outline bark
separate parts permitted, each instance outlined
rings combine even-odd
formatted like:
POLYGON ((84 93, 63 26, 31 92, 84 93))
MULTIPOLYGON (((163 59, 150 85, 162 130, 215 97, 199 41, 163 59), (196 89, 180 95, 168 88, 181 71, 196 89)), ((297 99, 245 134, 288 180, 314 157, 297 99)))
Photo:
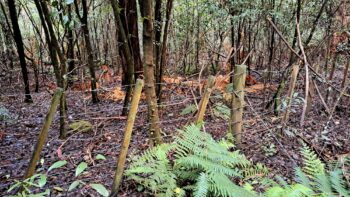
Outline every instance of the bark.
MULTIPOLYGON (((91 78, 91 88, 92 102, 94 103, 98 103, 99 101, 97 91, 97 82, 95 72, 95 63, 93 51, 91 42, 90 38, 90 34, 88 24, 88 12, 87 1, 85 0, 80 1, 82 2, 83 15, 80 19, 82 23, 82 28, 84 36, 85 44, 86 49, 88 57, 88 65, 91 78)), ((77 12, 80 10, 76 9, 77 12)))
POLYGON ((51 47, 51 39, 49 31, 45 20, 39 0, 34 0, 36 6, 38 11, 39 16, 41 21, 42 27, 44 31, 46 42, 46 43, 48 46, 48 48, 50 55, 52 66, 53 66, 57 84, 61 84, 61 74, 59 69, 59 65, 55 48, 51 47))
POLYGON ((144 59, 144 68, 146 100, 147 100, 150 125, 150 136, 152 140, 155 144, 161 144, 162 142, 161 135, 161 131, 159 121, 159 117, 157 105, 157 101, 155 89, 154 68, 155 67, 154 62, 154 58, 153 37, 154 33, 153 20, 153 11, 152 0, 142 0, 141 5, 141 12, 143 19, 143 37, 144 59))
POLYGON ((157 82, 157 90, 158 90, 157 95, 159 102, 158 100, 159 104, 161 102, 162 86, 161 84, 163 79, 164 68, 166 67, 167 45, 168 33, 169 31, 170 19, 173 6, 173 0, 169 0, 167 1, 166 10, 165 23, 163 37, 161 51, 160 65, 159 70, 159 74, 157 82))
MULTIPOLYGON (((160 64, 161 46, 161 42, 162 24, 162 15, 161 11, 162 5, 162 0, 156 0, 155 3, 155 19, 154 23, 155 39, 155 72, 156 82, 157 84, 160 83, 160 69, 161 65, 160 64)), ((156 86, 156 92, 160 91, 157 89, 160 87, 156 86)))
POLYGON ((19 27, 17 13, 16 9, 15 0, 8 0, 8 4, 10 17, 12 23, 13 33, 14 38, 17 48, 18 55, 19 57, 22 74, 24 84, 25 94, 25 102, 29 103, 33 102, 30 92, 30 87, 26 62, 25 57, 24 47, 20 28, 19 27))
POLYGON ((127 33, 124 27, 123 22, 120 15, 121 15, 121 7, 117 0, 111 0, 111 4, 112 6, 115 19, 116 27, 118 27, 118 34, 122 44, 120 47, 121 51, 121 53, 127 65, 127 69, 125 70, 124 71, 125 75, 125 79, 128 86, 126 86, 126 95, 124 100, 124 104, 123 108, 122 115, 126 115, 127 113, 127 108, 129 103, 132 90, 131 86, 130 85, 134 84, 135 79, 134 76, 134 61, 131 50, 129 46, 128 40, 127 33))
POLYGON ((126 10, 126 16, 127 30, 129 37, 129 47, 131 50, 134 62, 134 71, 135 79, 139 78, 143 73, 143 68, 141 59, 140 48, 139 40, 138 21, 137 8, 137 4, 136 0, 127 0, 126 3, 126 7, 125 12, 126 10))
MULTIPOLYGON (((71 75, 75 75, 77 73, 74 70, 75 66, 74 61, 74 43, 73 30, 69 27, 67 27, 67 32, 68 46, 67 50, 68 64, 68 71, 71 75)), ((71 5, 72 4, 68 5, 68 16, 70 23, 72 20, 72 9, 71 5)))
MULTIPOLYGON (((50 38, 49 43, 49 48, 51 51, 51 57, 52 61, 57 61, 53 64, 57 64, 57 68, 56 75, 58 83, 58 86, 64 90, 66 89, 66 80, 64 76, 66 73, 66 59, 64 55, 63 54, 53 28, 53 23, 51 19, 49 10, 47 4, 43 1, 35 0, 35 3, 37 7, 39 14, 43 18, 42 20, 43 24, 46 23, 48 37, 50 38), (58 55, 59 61, 59 69, 58 66, 58 62, 57 57, 58 55)), ((60 138, 65 140, 66 136, 65 122, 66 116, 66 97, 64 92, 63 91, 60 101, 60 138)))

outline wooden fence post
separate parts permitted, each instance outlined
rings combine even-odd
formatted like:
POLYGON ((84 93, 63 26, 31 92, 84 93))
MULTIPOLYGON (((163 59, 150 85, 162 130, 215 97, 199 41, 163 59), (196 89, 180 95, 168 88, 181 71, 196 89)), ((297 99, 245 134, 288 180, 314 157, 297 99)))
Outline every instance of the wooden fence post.
POLYGON ((290 83, 288 92, 287 97, 287 105, 282 121, 282 133, 284 129, 287 122, 289 118, 290 107, 291 107, 294 91, 296 83, 297 77, 299 70, 299 65, 295 64, 296 65, 293 65, 291 76, 291 81, 290 83))
POLYGON ((195 123, 197 124, 203 121, 203 120, 207 106, 207 105, 209 101, 210 95, 212 91, 212 89, 215 83, 215 77, 213 76, 209 76, 207 84, 205 88, 205 90, 202 98, 199 104, 199 107, 198 112, 196 116, 195 123))
POLYGON ((50 108, 45 118, 45 121, 41 131, 38 137, 38 141, 37 142, 33 153, 28 167, 26 172, 24 176, 24 180, 34 175, 37 162, 39 161, 40 155, 44 146, 45 142, 47 138, 49 129, 51 125, 56 111, 63 93, 63 89, 59 88, 60 89, 57 89, 52 99, 50 108))
POLYGON ((246 72, 247 68, 246 65, 238 65, 236 66, 235 67, 235 74, 233 82, 233 87, 231 117, 231 131, 236 141, 236 146, 240 148, 241 142, 242 130, 243 120, 244 98, 244 91, 246 76, 246 72))
POLYGON ((138 79, 136 83, 136 84, 132 98, 130 109, 128 115, 127 124, 125 130, 123 142, 120 152, 117 164, 117 166, 112 187, 112 191, 111 196, 117 196, 117 194, 122 178, 124 170, 127 155, 130 142, 133 128, 138 108, 138 106, 141 96, 142 89, 144 84, 143 80, 139 79, 138 79))

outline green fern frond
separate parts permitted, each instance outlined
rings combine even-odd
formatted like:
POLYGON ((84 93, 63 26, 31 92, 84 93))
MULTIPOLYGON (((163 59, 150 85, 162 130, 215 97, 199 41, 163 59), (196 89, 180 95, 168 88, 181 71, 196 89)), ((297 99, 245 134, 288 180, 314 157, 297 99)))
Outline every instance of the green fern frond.
POLYGON ((177 187, 175 174, 171 170, 172 168, 170 162, 167 157, 168 152, 173 148, 168 144, 163 144, 147 151, 141 156, 136 159, 125 172, 126 176, 131 179, 148 188, 153 191, 166 196, 173 196, 174 192, 177 187))
POLYGON ((278 175, 277 177, 276 175, 276 178, 277 182, 285 188, 286 188, 290 185, 282 178, 284 177, 282 177, 278 175))
POLYGON ((314 196, 314 195, 313 191, 309 188, 301 184, 294 184, 286 190, 285 196, 288 197, 305 197, 314 196))
POLYGON ((218 163, 215 163, 209 160, 204 159, 200 157, 193 155, 186 157, 177 159, 176 161, 179 165, 183 166, 187 166, 190 169, 202 169, 203 171, 215 173, 219 173, 230 176, 237 177, 242 177, 241 173, 237 169, 233 169, 223 165, 218 165, 218 163))
POLYGON ((297 167, 295 170, 295 178, 296 182, 301 184, 309 188, 312 188, 311 184, 312 186, 312 184, 309 179, 307 175, 304 173, 300 167, 297 167))
POLYGON ((318 157, 315 153, 315 152, 311 150, 308 146, 304 145, 303 146, 301 150, 301 154, 303 158, 303 163, 304 165, 302 169, 310 178, 314 178, 317 175, 321 174, 325 174, 325 166, 318 157))
POLYGON ((275 187, 268 188, 264 195, 264 196, 269 197, 283 197, 283 196, 285 193, 285 189, 283 187, 279 186, 273 186, 275 187))
POLYGON ((206 174, 207 173, 201 173, 198 178, 195 189, 194 190, 194 196, 197 197, 206 197, 208 192, 209 187, 208 178, 206 174))
POLYGON ((251 165, 243 167, 243 174, 245 178, 245 179, 249 179, 259 177, 263 177, 268 174, 268 168, 262 164, 260 163, 255 164, 257 165, 251 165))
POLYGON ((295 185, 287 186, 288 187, 275 186, 271 188, 270 187, 264 195, 268 197, 304 197, 313 196, 313 192, 310 188, 303 186, 305 185, 297 184, 293 184, 295 185))
POLYGON ((315 188, 316 187, 318 191, 326 195, 327 196, 334 196, 335 194, 333 192, 331 183, 328 176, 325 174, 318 174, 315 179, 316 184, 315 188))
POLYGON ((340 195, 345 197, 349 197, 350 195, 349 188, 345 188, 347 187, 343 177, 342 170, 338 169, 337 170, 331 171, 330 174, 330 179, 332 186, 336 192, 340 195))
POLYGON ((232 178, 241 178, 245 175, 256 175, 267 171, 266 167, 260 164, 255 166, 242 154, 238 151, 231 152, 228 151, 234 146, 228 142, 216 142, 208 133, 202 132, 198 126, 194 125, 186 126, 183 131, 179 131, 179 135, 175 139, 173 143, 160 145, 147 151, 141 156, 134 159, 126 173, 129 179, 133 180, 160 196, 181 196, 186 191, 193 192, 194 196, 255 196, 251 192, 233 183, 232 178))
POLYGON ((215 174, 209 174, 208 177, 210 181, 210 184, 209 189, 213 194, 213 196, 233 197, 239 197, 237 196, 248 197, 252 197, 255 195, 241 187, 234 184, 228 177, 223 174, 219 174, 217 173, 215 174))

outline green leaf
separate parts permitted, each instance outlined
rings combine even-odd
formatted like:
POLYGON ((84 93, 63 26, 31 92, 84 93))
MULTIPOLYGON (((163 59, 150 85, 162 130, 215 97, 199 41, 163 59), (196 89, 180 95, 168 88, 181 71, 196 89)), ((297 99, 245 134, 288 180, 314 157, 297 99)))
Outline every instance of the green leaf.
POLYGON ((75 173, 75 175, 76 177, 82 173, 88 166, 89 165, 85 162, 81 162, 77 167, 75 173))
POLYGON ((10 192, 14 189, 20 186, 21 184, 22 186, 22 182, 15 180, 16 184, 12 185, 8 190, 7 192, 10 192))
POLYGON ((193 113, 197 110, 197 107, 195 105, 191 104, 192 105, 188 105, 185 109, 184 108, 180 114, 181 115, 185 115, 193 113))
POLYGON ((106 160, 106 157, 104 155, 100 154, 99 153, 96 157, 96 160, 106 160))
POLYGON ((47 178, 45 174, 41 174, 40 179, 39 177, 38 184, 40 188, 41 188, 46 185, 47 181, 47 178))
POLYGON ((45 192, 40 193, 36 194, 31 194, 27 196, 29 197, 41 197, 50 196, 50 189, 46 189, 45 192))
POLYGON ((80 182, 80 180, 77 180, 72 183, 70 185, 68 189, 68 191, 70 191, 74 189, 78 186, 79 186, 80 182))
POLYGON ((48 172, 52 171, 51 170, 59 168, 67 164, 67 161, 65 160, 61 161, 58 161, 54 163, 54 164, 49 167, 48 172))
POLYGON ((108 197, 109 196, 109 192, 108 191, 103 185, 99 184, 90 184, 91 187, 100 194, 105 197, 108 197))

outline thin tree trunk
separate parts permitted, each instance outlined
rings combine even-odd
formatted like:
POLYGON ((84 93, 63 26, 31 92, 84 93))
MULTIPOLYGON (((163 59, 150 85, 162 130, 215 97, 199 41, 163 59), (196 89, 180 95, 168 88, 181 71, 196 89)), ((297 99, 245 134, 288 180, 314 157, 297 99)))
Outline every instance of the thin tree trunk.
POLYGON ((12 24, 13 32, 14 39, 17 46, 17 50, 20 62, 20 63, 22 74, 24 84, 25 94, 25 102, 29 103, 33 102, 30 92, 30 87, 27 68, 23 43, 21 32, 20 28, 19 27, 17 13, 16 9, 15 0, 8 0, 8 2, 9 12, 12 24))
MULTIPOLYGON (((155 61, 155 74, 156 82, 157 84, 161 82, 160 79, 160 71, 161 63, 160 65, 161 51, 161 42, 162 24, 162 15, 161 11, 162 5, 162 0, 155 0, 155 18, 154 22, 155 40, 155 50, 154 55, 155 61)), ((156 91, 157 93, 159 92, 158 88, 159 88, 158 84, 156 87, 156 91)))
POLYGON ((159 121, 159 117, 157 105, 157 101, 155 89, 154 68, 155 67, 154 63, 154 59, 153 52, 154 52, 153 43, 154 28, 153 27, 153 11, 152 0, 142 0, 141 5, 141 12, 143 19, 143 37, 144 59, 144 67, 146 100, 147 100, 150 125, 150 136, 152 140, 155 144, 161 144, 162 142, 160 125, 159 121))
MULTIPOLYGON (((35 0, 36 4, 40 2, 40 8, 37 7, 40 13, 42 10, 42 14, 45 19, 50 39, 50 43, 49 48, 51 48, 51 46, 54 53, 53 55, 57 55, 59 57, 60 63, 60 69, 59 73, 60 75, 58 76, 59 82, 58 86, 65 90, 67 81, 64 76, 66 73, 66 59, 64 55, 63 54, 56 36, 53 28, 53 24, 51 20, 50 13, 47 4, 43 1, 35 0)), ((66 136, 65 122, 66 116, 66 97, 64 91, 63 93, 60 100, 60 138, 65 140, 66 136)), ((57 58, 52 56, 51 58, 53 59, 57 58)))
MULTIPOLYGON (((73 29, 71 27, 67 27, 67 32, 68 46, 67 50, 68 64, 68 71, 71 75, 75 75, 77 73, 74 70, 75 66, 74 61, 74 44, 73 29)), ((71 23, 72 21, 72 8, 71 4, 69 5, 68 6, 68 18, 71 23)))
POLYGON ((94 103, 98 103, 99 101, 97 91, 97 81, 95 73, 95 67, 94 56, 91 42, 90 38, 90 34, 88 24, 88 11, 87 2, 86 0, 82 0, 83 16, 80 18, 83 26, 82 27, 83 33, 84 35, 85 45, 88 57, 88 64, 89 70, 91 77, 91 88, 92 102, 94 103))
POLYGON ((135 79, 134 78, 134 60, 129 46, 128 39, 123 23, 120 16, 120 6, 117 0, 110 0, 112 6, 115 19, 115 23, 118 28, 118 34, 122 43, 121 47, 124 58, 127 65, 126 74, 126 79, 127 83, 126 90, 126 95, 124 101, 124 106, 123 108, 122 115, 126 115, 128 110, 127 109, 129 103, 132 90, 131 85, 134 84, 135 79))
POLYGON ((162 87, 161 82, 162 84, 164 70, 166 66, 167 47, 168 32, 169 32, 170 19, 173 5, 173 0, 169 0, 167 1, 166 10, 165 23, 163 37, 161 51, 160 66, 159 70, 159 74, 157 82, 158 84, 157 83, 158 89, 157 87, 158 92, 157 93, 158 100, 159 104, 161 101, 162 87))

